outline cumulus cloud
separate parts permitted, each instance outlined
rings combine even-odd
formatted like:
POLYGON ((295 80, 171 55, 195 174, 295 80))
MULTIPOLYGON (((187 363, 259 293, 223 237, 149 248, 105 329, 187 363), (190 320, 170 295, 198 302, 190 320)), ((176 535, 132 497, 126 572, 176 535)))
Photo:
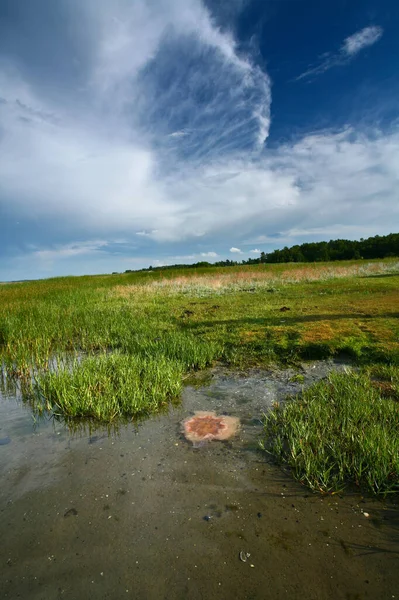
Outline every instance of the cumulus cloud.
POLYGON ((261 250, 257 249, 252 249, 254 250, 250 250, 250 253, 256 254, 260 254, 261 252, 261 250))
POLYGON ((212 251, 208 252, 204 252, 200 253, 201 257, 204 257, 215 258, 219 255, 215 252, 212 251))
POLYGON ((198 229, 218 238, 231 236, 231 231, 238 231, 241 239, 257 239, 255 234, 267 236, 257 242, 279 243, 274 233, 282 233, 291 240, 300 235, 298 230, 313 232, 318 236, 322 230, 335 230, 338 237, 343 237, 350 227, 351 235, 363 235, 362 231, 372 223, 374 228, 388 233, 394 218, 398 219, 399 209, 397 201, 399 162, 399 131, 389 133, 374 131, 367 134, 349 128, 338 133, 327 131, 307 136, 295 143, 287 144, 269 152, 262 160, 252 163, 237 160, 218 166, 219 172, 235 172, 234 178, 222 178, 218 181, 213 178, 215 166, 195 172, 183 182, 179 180, 174 182, 172 197, 179 198, 181 224, 177 230, 169 229, 168 234, 171 239, 190 239, 198 229))
POLYGON ((242 252, 239 248, 233 247, 231 249, 230 247, 230 252, 233 253, 242 254, 242 252))
POLYGON ((351 60, 362 50, 375 44, 383 35, 383 29, 379 26, 369 26, 347 37, 343 42, 340 49, 336 52, 328 52, 323 54, 320 61, 314 65, 310 67, 296 78, 297 81, 321 74, 336 66, 341 66, 347 64, 351 60))

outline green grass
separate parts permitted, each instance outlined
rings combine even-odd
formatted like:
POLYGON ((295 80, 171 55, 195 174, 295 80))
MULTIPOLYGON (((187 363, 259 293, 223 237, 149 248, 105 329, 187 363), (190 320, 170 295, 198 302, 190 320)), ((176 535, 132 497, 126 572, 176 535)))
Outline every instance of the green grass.
POLYGON ((62 415, 68 418, 88 418, 110 422, 118 418, 127 417, 135 418, 155 412, 166 405, 180 393, 183 368, 179 362, 169 360, 161 356, 155 359, 118 354, 108 355, 104 354, 74 362, 69 368, 37 375, 33 385, 30 389, 30 400, 39 413, 43 410, 50 410, 56 415, 62 415))
POLYGON ((272 454, 289 467, 296 478, 313 489, 331 493, 340 491, 349 483, 371 492, 384 495, 399 491, 399 368, 394 366, 365 369, 360 373, 332 373, 327 380, 318 383, 302 393, 300 398, 290 400, 284 405, 277 405, 264 419, 264 437, 262 448, 272 454))
MULTIPOLYGON (((204 368, 220 361, 235 368, 266 365, 272 362, 294 363, 305 358, 323 358, 340 354, 349 355, 361 364, 399 364, 399 262, 393 259, 381 261, 356 261, 299 265, 262 265, 228 268, 184 269, 105 276, 59 278, 0 286, 0 359, 4 379, 23 382, 25 397, 33 397, 33 373, 42 398, 58 411, 71 415, 88 416, 107 421, 115 415, 136 415, 120 395, 120 390, 135 390, 136 399, 141 392, 143 407, 148 401, 148 413, 156 409, 142 380, 137 377, 138 368, 126 369, 123 360, 154 361, 159 365, 178 364, 180 382, 186 373, 204 368), (103 371, 114 353, 117 358, 112 368, 119 376, 106 386, 107 394, 93 396, 92 380, 103 371), (63 385, 69 401, 59 405, 57 393, 63 385), (79 396, 94 400, 82 405, 79 396), (113 397, 118 398, 116 408, 113 397)), ((165 377, 165 392, 169 398, 168 383, 165 377)), ((161 383, 156 392, 162 397, 161 383)))

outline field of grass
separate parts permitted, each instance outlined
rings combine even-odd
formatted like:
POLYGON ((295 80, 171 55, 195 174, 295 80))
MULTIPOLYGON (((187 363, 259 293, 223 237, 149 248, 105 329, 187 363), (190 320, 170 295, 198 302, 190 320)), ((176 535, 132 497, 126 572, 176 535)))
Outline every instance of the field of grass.
POLYGON ((358 374, 336 375, 304 392, 301 398, 275 409, 266 417, 264 448, 289 465, 297 478, 314 489, 336 491, 350 481, 382 494, 399 490, 399 421, 399 260, 389 259, 382 261, 356 261, 336 263, 261 265, 225 268, 182 269, 103 276, 61 278, 0 285, 0 385, 17 386, 37 413, 49 412, 72 421, 84 418, 99 422, 111 423, 122 417, 134 419, 156 412, 178 396, 184 379, 190 372, 206 368, 218 361, 238 369, 275 363, 293 364, 305 359, 318 359, 341 355, 354 360, 362 369, 358 374))
POLYGON ((121 415, 132 417, 156 409, 155 395, 161 405, 178 394, 183 376, 190 371, 204 368, 218 361, 239 368, 276 362, 293 363, 298 360, 323 358, 344 353, 363 363, 399 364, 399 261, 392 259, 381 261, 356 261, 337 263, 262 265, 228 268, 185 269, 103 276, 61 278, 0 285, 0 357, 3 379, 20 381, 37 407, 41 405, 69 416, 87 416, 108 422, 121 415))

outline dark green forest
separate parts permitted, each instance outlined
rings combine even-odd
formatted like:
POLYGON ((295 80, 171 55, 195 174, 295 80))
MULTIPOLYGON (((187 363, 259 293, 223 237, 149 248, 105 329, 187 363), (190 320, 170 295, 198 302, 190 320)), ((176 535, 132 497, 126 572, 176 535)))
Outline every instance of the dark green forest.
POLYGON ((240 261, 226 260, 213 263, 203 261, 188 265, 184 264, 177 264, 168 266, 144 268, 140 271, 163 270, 181 268, 200 268, 216 266, 222 267, 227 266, 249 265, 265 263, 315 262, 362 259, 374 259, 399 256, 399 233, 392 233, 385 236, 378 235, 365 239, 361 238, 360 241, 354 241, 342 239, 319 242, 305 243, 288 247, 268 253, 262 252, 259 258, 252 258, 240 261))
POLYGON ((384 258, 394 256, 399 256, 399 233, 382 236, 376 236, 358 241, 353 241, 341 239, 324 242, 315 242, 292 246, 291 248, 285 247, 267 254, 262 252, 259 262, 264 263, 309 262, 361 259, 373 259, 384 258))

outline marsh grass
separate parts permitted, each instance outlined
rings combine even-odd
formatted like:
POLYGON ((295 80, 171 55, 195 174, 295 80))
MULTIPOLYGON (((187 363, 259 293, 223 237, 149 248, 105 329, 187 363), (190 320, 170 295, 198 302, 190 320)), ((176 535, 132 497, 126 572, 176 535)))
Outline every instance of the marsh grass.
POLYGON ((183 365, 178 362, 159 357, 155 359, 120 354, 102 355, 87 358, 75 363, 67 370, 48 371, 35 377, 31 392, 30 399, 36 411, 46 410, 56 415, 62 415, 68 418, 78 418, 82 417, 110 422, 118 418, 125 417, 136 418, 145 414, 150 414, 157 411, 180 393, 183 369, 183 365))
POLYGON ((113 293, 124 297, 141 292, 150 293, 162 292, 169 295, 176 295, 181 294, 199 298, 244 292, 253 292, 266 290, 270 292, 278 292, 278 286, 300 283, 318 282, 351 277, 364 277, 379 274, 399 273, 399 261, 385 262, 376 262, 348 264, 343 265, 331 263, 323 264, 285 265, 273 265, 273 268, 261 268, 248 270, 242 267, 240 271, 224 268, 224 272, 206 273, 199 275, 193 274, 173 276, 173 270, 169 278, 157 279, 130 286, 122 285, 115 286, 113 293))
POLYGON ((264 419, 264 437, 262 448, 290 467, 293 474, 298 480, 315 490, 329 493, 340 491, 349 483, 382 496, 399 490, 399 404, 395 395, 398 389, 399 367, 370 368, 360 373, 332 373, 327 380, 318 383, 303 392, 299 398, 288 400, 284 405, 277 405, 264 419), (374 383, 381 380, 381 374, 392 386, 389 393, 381 394, 381 390, 374 383), (379 379, 369 378, 373 375, 379 379))
MULTIPOLYGON (((24 394, 28 397, 31 384, 39 381, 42 397, 54 399, 53 381, 72 394, 75 387, 93 397, 92 381, 98 365, 99 377, 108 359, 98 357, 115 355, 120 363, 112 368, 117 372, 125 368, 121 356, 141 361, 178 364, 181 375, 202 369, 219 361, 237 368, 267 365, 273 362, 291 364, 303 359, 325 358, 343 353, 364 364, 399 364, 399 263, 396 259, 380 261, 350 261, 346 263, 320 263, 312 265, 264 265, 225 268, 185 269, 107 276, 61 278, 0 286, 0 364, 3 377, 23 383, 24 394)), ((88 416, 107 420, 114 414, 120 414, 112 403, 112 395, 118 395, 118 385, 127 390, 122 378, 115 378, 115 386, 106 386, 110 407, 95 410, 89 401, 86 405, 88 416)), ((148 398, 143 381, 139 378, 143 398, 148 398)), ((119 398, 117 405, 128 408, 119 398)), ((66 400, 58 410, 66 410, 66 400)))

